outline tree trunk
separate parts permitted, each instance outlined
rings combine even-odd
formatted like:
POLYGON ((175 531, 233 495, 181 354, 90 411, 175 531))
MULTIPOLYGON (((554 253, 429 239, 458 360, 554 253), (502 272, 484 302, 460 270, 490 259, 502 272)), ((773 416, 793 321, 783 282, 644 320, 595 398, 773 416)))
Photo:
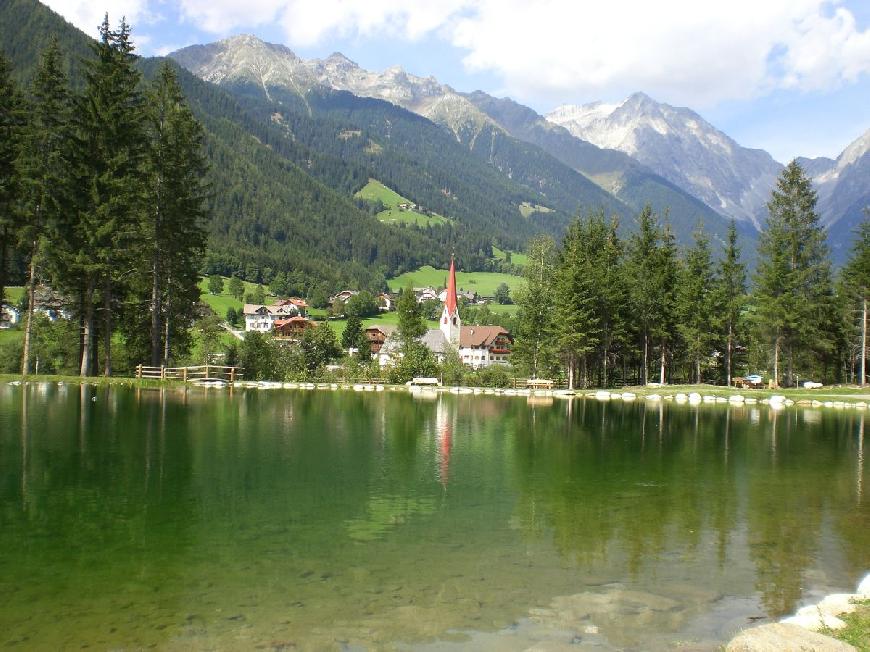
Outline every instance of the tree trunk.
POLYGON ((604 348, 603 361, 603 387, 607 387, 608 385, 607 373, 608 355, 608 348, 606 344, 604 348))
POLYGON ((642 375, 643 385, 646 386, 648 378, 647 376, 648 372, 648 342, 649 338, 647 333, 645 331, 644 336, 644 347, 643 366, 642 375))
POLYGON ((169 366, 170 352, 170 337, 169 320, 167 317, 164 321, 164 344, 162 364, 168 366, 169 366))
POLYGON ((779 361, 780 339, 778 336, 775 340, 774 357, 774 379, 773 383, 775 388, 779 388, 779 361))
POLYGON ((866 292, 864 292, 862 300, 862 326, 861 349, 861 373, 860 384, 862 387, 866 386, 866 361, 867 339, 867 301, 866 292))
POLYGON ((7 260, 7 247, 8 227, 4 226, 0 235, 0 312, 2 312, 3 305, 5 305, 5 291, 7 278, 6 274, 7 260))
POLYGON ((584 389, 588 387, 588 370, 587 357, 585 354, 582 359, 582 386, 584 389))
POLYGON ((111 346, 112 330, 112 301, 111 280, 108 275, 104 283, 103 302, 104 349, 103 356, 104 354, 103 374, 107 377, 111 376, 112 368, 111 346))
POLYGON ((663 338, 661 342, 660 373, 660 384, 664 385, 665 381, 666 352, 665 342, 663 338))
POLYGON ((730 387, 732 383, 732 373, 731 369, 732 361, 733 333, 733 326, 729 321, 728 327, 728 331, 726 351, 726 377, 727 385, 730 387))
POLYGON ((569 354, 568 369, 568 382, 569 384, 568 389, 573 391, 574 387, 574 356, 569 354))
POLYGON ((151 312, 151 366, 160 366, 161 360, 161 344, 160 340, 162 332, 161 323, 161 297, 159 285, 159 254, 155 252, 152 264, 151 312))
POLYGON ((695 363, 696 379, 696 383, 699 384, 701 383, 701 368, 700 357, 696 357, 695 363))
POLYGON ((36 258, 38 249, 38 241, 34 241, 32 246, 29 269, 28 290, 28 304, 24 337, 22 363, 22 375, 28 375, 30 371, 31 346, 35 297, 36 258))
POLYGON ((91 359, 92 355, 94 323, 93 304, 94 284, 93 280, 89 278, 82 299, 82 351, 80 373, 82 377, 90 376, 92 372, 91 359))

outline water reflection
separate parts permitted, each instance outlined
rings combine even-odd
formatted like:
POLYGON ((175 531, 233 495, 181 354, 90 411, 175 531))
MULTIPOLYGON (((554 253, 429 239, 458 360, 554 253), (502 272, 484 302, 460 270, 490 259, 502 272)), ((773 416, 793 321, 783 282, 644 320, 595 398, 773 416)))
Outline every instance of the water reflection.
POLYGON ((652 633, 673 640, 686 631, 724 637, 723 626, 750 616, 784 614, 818 592, 848 589, 870 566, 870 507, 864 498, 864 414, 657 403, 531 402, 509 397, 340 392, 294 392, 121 389, 46 384, 0 390, 0 631, 39 647, 235 647, 290 640, 306 648, 334 646, 336 638, 379 649, 392 642, 444 637, 451 630, 498 629, 533 613, 549 627, 566 627, 576 610, 586 610, 607 641, 636 646, 652 633))

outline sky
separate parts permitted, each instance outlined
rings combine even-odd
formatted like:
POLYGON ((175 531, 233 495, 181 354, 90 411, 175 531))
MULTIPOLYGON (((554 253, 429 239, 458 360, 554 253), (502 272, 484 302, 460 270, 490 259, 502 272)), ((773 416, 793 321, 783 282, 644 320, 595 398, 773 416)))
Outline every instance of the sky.
POLYGON ((837 156, 846 146, 870 128, 870 0, 605 0, 279 0, 42 0, 76 26, 92 36, 106 11, 112 23, 126 15, 140 55, 162 55, 187 45, 210 42, 239 33, 252 33, 267 41, 285 44, 305 59, 341 52, 366 69, 380 70, 397 64, 418 76, 432 76, 460 91, 483 90, 498 97, 508 96, 544 114, 562 104, 581 104, 594 101, 617 102, 638 90, 663 103, 690 107, 743 146, 765 149, 783 163, 797 156, 837 156))

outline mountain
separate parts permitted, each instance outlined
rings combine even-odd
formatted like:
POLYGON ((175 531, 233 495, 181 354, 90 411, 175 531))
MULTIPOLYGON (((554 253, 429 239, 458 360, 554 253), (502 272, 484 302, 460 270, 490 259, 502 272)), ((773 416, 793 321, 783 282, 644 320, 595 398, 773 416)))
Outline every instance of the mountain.
POLYGON ((714 210, 734 219, 750 223, 760 230, 766 214, 766 204, 782 166, 764 151, 744 148, 689 109, 659 103, 642 93, 635 93, 620 104, 606 104, 599 102, 578 106, 562 105, 546 116, 551 123, 565 127, 572 135, 602 147, 622 151, 704 202, 714 210))
MULTIPOLYGON (((366 70, 338 52, 324 59, 302 60, 286 47, 267 43, 246 34, 208 45, 186 48, 170 55, 203 79, 229 85, 248 83, 268 97, 276 96, 275 87, 291 92, 290 106, 303 103, 310 112, 310 95, 332 90, 346 91, 356 96, 380 99, 420 115, 448 130, 458 143, 511 178, 543 192, 539 204, 575 213, 579 205, 602 206, 625 217, 639 212, 647 202, 662 214, 666 211, 681 241, 685 243, 700 220, 715 238, 724 238, 728 222, 704 203, 621 152, 603 149, 573 137, 567 130, 554 126, 530 109, 509 100, 501 100, 480 92, 462 94, 432 77, 417 77, 396 66, 379 73, 366 70), (588 181, 616 197, 617 203, 588 181)), ((752 229, 744 229, 748 236, 746 245, 752 249, 752 229)), ((622 220, 628 228, 632 220, 622 220)))
MULTIPOLYGON (((638 212, 648 203, 660 214, 668 213, 668 218, 675 230, 687 237, 702 220, 705 229, 715 238, 723 242, 728 226, 728 220, 695 197, 636 161, 629 155, 614 149, 604 149, 574 136, 565 128, 550 122, 533 110, 510 99, 493 97, 479 90, 464 96, 496 123, 516 138, 539 146, 565 164, 582 173, 638 212)), ((749 254, 754 251, 755 230, 751 225, 738 223, 742 249, 749 254)))
POLYGON ((477 221, 479 215, 496 212, 499 216, 487 220, 487 228, 496 228, 495 235, 529 237, 534 229, 560 234, 571 214, 595 208, 626 216, 632 209, 582 175, 559 161, 540 148, 513 138, 466 99, 435 80, 415 77, 395 67, 381 73, 369 73, 338 53, 323 60, 304 61, 284 46, 266 43, 252 36, 242 35, 205 45, 190 46, 169 55, 199 77, 245 96, 270 103, 275 112, 287 121, 337 119, 347 121, 349 134, 359 126, 384 150, 377 159, 369 156, 365 164, 373 166, 373 176, 401 194, 432 207, 440 213, 469 222, 477 221), (404 179, 405 187, 398 189, 381 177, 385 173, 377 169, 396 157, 426 161, 427 173, 404 179), (475 194, 486 193, 488 201, 463 214, 462 205, 475 194), (438 192, 458 200, 452 204, 435 198, 425 180, 439 178, 438 192), (532 215, 533 230, 518 210, 522 204, 544 207, 532 215), (486 187, 503 186, 502 197, 486 191, 486 187))
MULTIPOLYGON (((367 177, 367 170, 333 160, 293 143, 284 126, 262 118, 263 107, 236 96, 179 68, 178 77, 193 111, 205 128, 205 149, 210 165, 207 181, 212 190, 209 200, 209 241, 202 272, 238 273, 249 281, 268 283, 273 275, 282 271, 293 279, 294 291, 327 293, 342 285, 381 288, 387 277, 427 264, 441 265, 454 247, 471 265, 483 265, 492 238, 458 237, 449 229, 400 229, 383 224, 365 207, 360 207, 351 194, 309 173, 308 164, 329 168, 349 186, 367 177)), ((16 78, 26 86, 35 68, 33 59, 56 36, 67 56, 73 85, 81 85, 80 58, 90 56, 91 39, 35 0, 8 0, 0 4, 0 50, 11 60, 16 78)), ((146 58, 139 62, 146 78, 153 78, 161 59, 146 58)))
POLYGON ((834 260, 840 262, 848 258, 851 243, 854 230, 865 217, 865 212, 870 206, 870 128, 865 133, 853 142, 834 160, 824 157, 813 159, 799 158, 798 161, 812 177, 819 196, 819 210, 823 222, 829 230, 829 239, 834 260))

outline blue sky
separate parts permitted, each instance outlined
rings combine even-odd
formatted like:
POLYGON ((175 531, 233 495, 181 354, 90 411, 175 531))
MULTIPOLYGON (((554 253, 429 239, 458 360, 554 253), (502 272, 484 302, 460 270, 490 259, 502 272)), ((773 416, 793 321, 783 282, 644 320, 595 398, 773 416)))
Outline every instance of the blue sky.
POLYGON ((378 70, 397 64, 420 76, 431 75, 461 91, 480 89, 498 96, 509 96, 544 113, 561 104, 620 100, 635 91, 643 91, 661 102, 690 107, 745 146, 763 148, 783 163, 796 155, 833 157, 870 127, 870 0, 733 0, 711 3, 688 0, 610 0, 606 3, 575 0, 249 0, 48 0, 47 4, 91 35, 105 10, 113 19, 127 15, 141 54, 162 54, 189 44, 209 42, 237 33, 252 33, 268 41, 286 44, 303 57, 322 57, 338 50, 364 67, 378 70))

